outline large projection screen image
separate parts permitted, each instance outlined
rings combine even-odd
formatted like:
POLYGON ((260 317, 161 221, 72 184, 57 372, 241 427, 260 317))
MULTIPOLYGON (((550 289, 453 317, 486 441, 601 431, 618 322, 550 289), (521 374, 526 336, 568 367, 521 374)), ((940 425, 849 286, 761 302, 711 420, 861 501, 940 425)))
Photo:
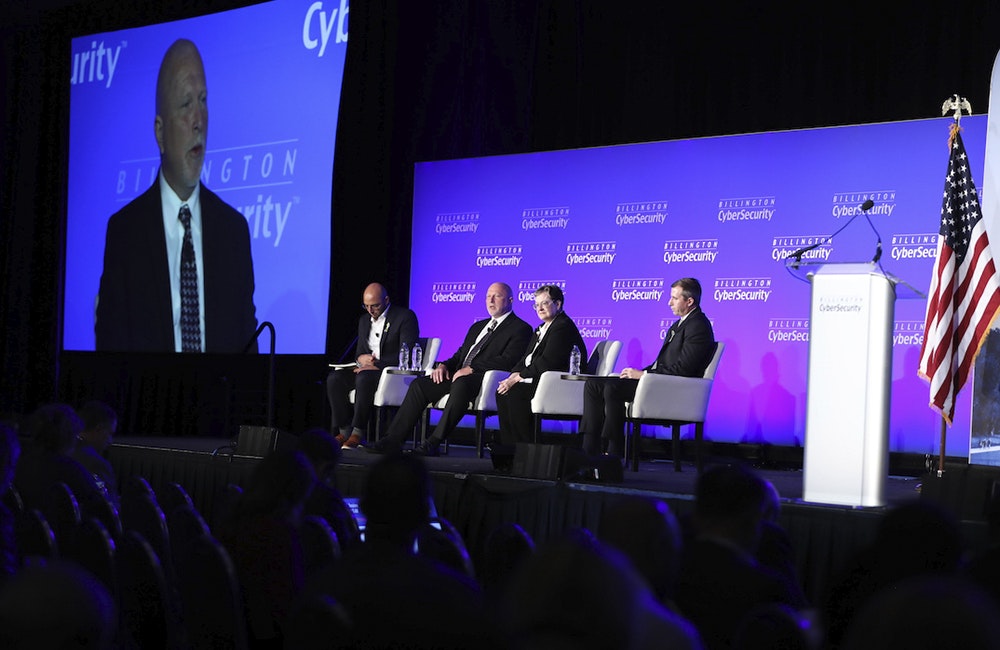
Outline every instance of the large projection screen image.
MULTIPOLYGON (((109 218, 157 187, 161 160, 155 129, 157 76, 166 51, 179 38, 194 42, 203 61, 207 108, 201 186, 235 209, 245 222, 252 255, 255 319, 274 323, 278 353, 324 353, 330 269, 333 156, 349 20, 348 1, 278 0, 234 10, 180 21, 75 38, 71 43, 68 195, 63 344, 64 350, 95 351, 95 324, 109 218)), ((148 294, 170 298, 162 229, 159 236, 132 238, 131 256, 148 256, 153 282, 148 294)), ((240 239, 227 233, 221 242, 208 225, 203 232, 204 274, 216 277, 231 270, 230 256, 240 249, 240 239)), ((206 321, 231 298, 228 288, 200 287, 206 321)), ((148 309, 152 301, 145 295, 136 309, 148 309)), ((145 225, 130 229, 145 234, 145 225)))
MULTIPOLYGON (((948 118, 420 163, 415 171, 410 307, 419 313, 423 335, 443 337, 442 356, 452 355, 472 321, 485 317, 485 293, 491 282, 504 281, 515 290, 515 312, 534 326, 533 290, 543 282, 563 287, 566 313, 576 321, 589 348, 603 338, 624 342, 616 369, 645 367, 653 360, 673 319, 668 303, 671 282, 688 275, 699 279, 704 290, 702 306, 726 348, 714 383, 705 436, 716 441, 798 446, 804 444, 809 339, 810 283, 785 268, 788 256, 803 247, 802 263, 851 263, 872 261, 881 242, 880 268, 927 292, 933 267, 948 155, 948 118)), ((939 415, 929 407, 928 385, 916 375, 926 306, 924 299, 898 298, 895 305, 889 450, 933 455, 939 452, 939 415)), ((947 455, 968 454, 971 386, 959 395, 947 455)), ((963 118, 964 137, 975 179, 982 179, 986 116, 963 118)), ((545 427, 570 432, 572 424, 552 422, 545 427)))

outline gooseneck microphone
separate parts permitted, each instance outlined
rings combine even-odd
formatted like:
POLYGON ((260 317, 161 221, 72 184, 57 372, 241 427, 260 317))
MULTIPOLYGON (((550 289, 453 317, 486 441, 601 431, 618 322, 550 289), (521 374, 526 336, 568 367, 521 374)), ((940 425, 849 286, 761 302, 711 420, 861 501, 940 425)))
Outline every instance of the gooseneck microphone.
MULTIPOLYGON (((860 207, 860 212, 852 215, 848 221, 836 231, 832 234, 814 244, 800 248, 789 255, 786 259, 786 267, 793 269, 798 269, 800 265, 803 254, 829 242, 846 227, 851 224, 858 215, 863 213, 874 231, 875 230, 867 213, 874 205, 874 201, 868 198, 860 207)), ((881 239, 879 235, 878 251, 874 261, 878 260, 881 254, 881 239)))
POLYGON ((874 202, 872 199, 868 199, 862 204, 860 208, 862 212, 866 212, 870 210, 874 206, 874 202))

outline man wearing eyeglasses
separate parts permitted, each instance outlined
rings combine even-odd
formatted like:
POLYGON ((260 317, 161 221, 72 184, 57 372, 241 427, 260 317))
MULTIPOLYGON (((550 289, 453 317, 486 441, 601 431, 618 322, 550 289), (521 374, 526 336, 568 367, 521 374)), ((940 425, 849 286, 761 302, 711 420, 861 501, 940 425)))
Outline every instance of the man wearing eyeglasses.
POLYGON ((642 369, 624 368, 619 377, 588 378, 584 391, 584 408, 579 430, 583 437, 584 452, 594 455, 602 453, 622 457, 624 449, 625 405, 634 398, 639 378, 647 372, 688 377, 701 377, 711 361, 716 346, 711 322, 700 308, 702 289, 696 278, 681 278, 671 285, 669 305, 674 315, 680 318, 670 327, 654 362, 642 369))
POLYGON ((375 393, 383 368, 398 363, 399 351, 403 343, 411 350, 419 335, 418 321, 415 313, 404 307, 392 306, 386 288, 378 283, 372 283, 364 290, 362 306, 366 313, 360 317, 355 355, 356 366, 332 371, 327 377, 327 392, 332 414, 331 431, 344 448, 354 448, 359 445, 370 421, 375 393), (355 401, 352 409, 349 399, 350 390, 355 390, 355 401))
POLYGON ((500 427, 500 443, 508 448, 519 442, 531 442, 533 438, 533 417, 530 403, 537 386, 534 381, 548 370, 567 371, 573 346, 577 347, 583 360, 587 359, 586 346, 575 323, 563 312, 564 298, 562 290, 555 285, 544 285, 535 290, 534 308, 542 323, 538 326, 524 355, 514 368, 512 373, 499 384, 497 404, 500 427))
POLYGON ((441 443, 456 427, 466 412, 468 405, 479 393, 486 370, 511 370, 524 352, 532 332, 531 327, 512 312, 513 300, 512 291, 509 285, 500 282, 491 284, 487 292, 486 303, 489 318, 475 322, 469 329, 462 345, 450 358, 437 364, 429 376, 419 377, 410 384, 405 397, 389 428, 386 437, 364 448, 373 453, 388 453, 400 450, 405 440, 413 430, 427 406, 449 394, 447 404, 432 435, 413 450, 415 454, 435 456, 441 443))

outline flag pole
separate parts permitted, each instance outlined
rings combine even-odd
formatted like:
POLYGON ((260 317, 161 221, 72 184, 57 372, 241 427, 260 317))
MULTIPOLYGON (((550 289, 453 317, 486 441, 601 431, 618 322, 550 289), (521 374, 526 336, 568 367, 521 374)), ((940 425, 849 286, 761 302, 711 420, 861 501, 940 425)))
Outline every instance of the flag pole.
POLYGON ((942 415, 940 419, 940 447, 937 477, 940 478, 943 476, 945 467, 945 461, 946 433, 947 423, 946 418, 942 415))

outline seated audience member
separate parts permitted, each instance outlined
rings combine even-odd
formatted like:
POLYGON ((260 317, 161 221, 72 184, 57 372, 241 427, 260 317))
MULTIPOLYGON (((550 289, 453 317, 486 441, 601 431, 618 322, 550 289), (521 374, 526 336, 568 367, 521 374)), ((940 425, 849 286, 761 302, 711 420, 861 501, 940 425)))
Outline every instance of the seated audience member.
POLYGON ((531 327, 512 312, 513 299, 511 287, 504 283, 493 283, 489 288, 486 297, 486 305, 490 318, 475 322, 468 331, 461 347, 448 359, 436 364, 430 376, 419 377, 412 382, 384 438, 364 447, 367 451, 375 453, 390 453, 400 450, 429 405, 448 395, 448 402, 432 435, 413 451, 420 455, 437 455, 439 446, 457 426, 466 413, 468 404, 474 400, 479 393, 485 373, 489 370, 510 371, 525 352, 531 333, 531 327))
MULTIPOLYGON (((0 498, 0 582, 15 572, 18 566, 18 552, 15 534, 15 520, 16 514, 0 498)), ((12 487, 15 468, 20 454, 20 445, 15 431, 5 424, 0 423, 0 495, 5 495, 12 487)))
POLYGON ((988 595, 972 583, 957 576, 937 573, 910 577, 875 593, 851 621, 841 647, 845 650, 937 650, 941 648, 984 649, 1000 650, 1000 610, 988 595))
POLYGON ((356 448, 366 434, 373 409, 373 403, 382 368, 398 365, 400 347, 405 344, 410 351, 419 336, 418 320, 414 312, 404 307, 391 305, 387 290, 382 284, 372 283, 364 291, 362 305, 366 313, 359 318, 355 355, 356 367, 335 370, 329 373, 327 380, 327 393, 332 415, 331 430, 339 443, 348 448, 356 448), (349 399, 351 390, 356 391, 353 409, 349 399))
POLYGON ((693 531, 683 551, 676 601, 682 615, 694 623, 708 648, 730 648, 736 631, 743 618, 756 606, 769 603, 784 604, 798 611, 806 606, 798 586, 789 584, 785 578, 760 565, 755 556, 761 535, 762 519, 768 497, 765 482, 752 471, 741 466, 720 465, 708 469, 698 477, 692 521, 693 531))
POLYGON ((579 430, 583 436, 584 452, 594 455, 604 452, 621 457, 624 450, 625 404, 634 398, 639 378, 646 373, 701 377, 711 361, 716 349, 712 325, 700 306, 702 290, 699 281, 693 278, 682 278, 672 283, 669 303, 671 311, 679 318, 670 328, 654 361, 643 369, 624 368, 618 377, 591 378, 585 384, 584 408, 579 430))
POLYGON ((859 610, 878 592, 897 584, 907 578, 925 575, 957 574, 963 550, 958 522, 952 514, 937 504, 921 500, 892 507, 881 520, 872 543, 862 549, 829 591, 824 609, 828 642, 835 647, 841 643, 845 630, 859 610))
POLYGON ((105 586, 90 573, 71 563, 58 562, 32 565, 19 571, 0 587, 0 647, 10 650, 28 650, 81 648, 108 650, 119 647, 116 643, 116 617, 114 599, 105 586))
POLYGON ((504 608, 512 648, 660 648, 683 649, 702 647, 697 633, 692 625, 661 605, 627 559, 616 550, 595 540, 592 535, 578 533, 544 544, 525 562, 512 581, 504 608))
POLYGON ((760 564, 781 576, 789 586, 798 589, 801 599, 805 600, 804 592, 801 588, 802 583, 798 572, 794 548, 787 532, 779 523, 781 505, 780 496, 772 483, 762 478, 766 491, 765 507, 761 523, 761 534, 755 557, 760 564))
POLYGON ((421 457, 396 453, 387 455, 371 466, 360 504, 366 518, 365 541, 345 551, 342 560, 318 576, 306 597, 314 601, 321 593, 345 608, 353 633, 338 637, 338 648, 407 647, 462 648, 500 648, 496 626, 487 615, 478 586, 465 576, 416 554, 413 546, 420 530, 429 523, 431 490, 429 475, 421 457))
POLYGON ((19 460, 15 473, 14 484, 21 495, 26 507, 44 509, 48 495, 53 486, 60 482, 67 485, 76 498, 83 514, 100 512, 98 501, 107 499, 92 475, 71 457, 77 442, 77 438, 83 427, 82 421, 70 406, 63 404, 48 404, 37 409, 29 419, 29 433, 32 441, 19 460))
POLYGON ((633 566, 644 579, 660 602, 672 606, 679 569, 682 546, 682 539, 677 521, 667 504, 656 499, 641 497, 625 497, 612 503, 602 515, 599 530, 599 537, 601 541, 619 550, 630 560, 633 566))
POLYGON ((541 374, 549 370, 568 371, 572 347, 577 347, 584 362, 587 358, 586 346, 576 325, 564 312, 564 296, 561 289, 554 285, 544 285, 535 290, 534 308, 542 323, 536 330, 523 357, 515 365, 511 374, 499 383, 497 399, 501 444, 508 448, 519 442, 532 442, 534 438, 534 420, 530 403, 537 387, 536 383, 541 374))
POLYGON ((346 504, 341 494, 335 486, 334 474, 341 457, 341 447, 330 433, 322 429, 312 429, 301 434, 298 439, 299 447, 312 464, 317 479, 305 504, 304 514, 320 516, 328 522, 338 539, 341 549, 345 549, 358 542, 360 535, 357 523, 350 509, 346 504))
POLYGON ((112 466, 104 456, 117 430, 117 415, 111 407, 99 401, 92 401, 83 405, 79 412, 83 425, 82 431, 78 434, 77 441, 72 457, 93 475, 98 485, 113 502, 117 503, 119 498, 117 482, 112 466))
POLYGON ((519 525, 512 522, 505 522, 490 532, 486 539, 481 568, 479 572, 479 581, 488 600, 495 602, 499 600, 505 592, 512 578, 524 562, 534 553, 535 547, 532 537, 519 525))
POLYGON ((224 526, 220 537, 235 565, 242 590, 249 637, 259 647, 280 647, 283 637, 285 620, 293 600, 301 591, 305 580, 304 555, 298 530, 306 500, 315 483, 315 475, 311 465, 304 455, 299 451, 280 450, 271 452, 254 468, 247 485, 224 526))

